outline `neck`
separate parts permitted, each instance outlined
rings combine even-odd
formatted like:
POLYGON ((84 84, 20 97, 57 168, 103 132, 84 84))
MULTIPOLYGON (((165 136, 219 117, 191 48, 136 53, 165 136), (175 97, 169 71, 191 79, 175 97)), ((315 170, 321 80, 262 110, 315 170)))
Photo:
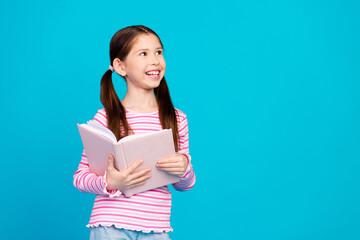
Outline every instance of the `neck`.
POLYGON ((126 94, 124 98, 121 102, 124 107, 131 110, 139 112, 147 113, 148 112, 154 112, 158 110, 158 108, 156 100, 153 89, 149 90, 142 89, 140 90, 135 91, 128 88, 126 94))

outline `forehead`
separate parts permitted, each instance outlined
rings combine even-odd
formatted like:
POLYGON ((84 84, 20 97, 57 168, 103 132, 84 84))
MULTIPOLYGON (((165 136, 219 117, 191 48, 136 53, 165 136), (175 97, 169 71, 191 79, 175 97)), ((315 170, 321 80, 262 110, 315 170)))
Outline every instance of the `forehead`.
POLYGON ((135 51, 138 49, 152 49, 162 47, 162 46, 157 36, 153 34, 140 34, 135 40, 133 45, 132 50, 135 51))

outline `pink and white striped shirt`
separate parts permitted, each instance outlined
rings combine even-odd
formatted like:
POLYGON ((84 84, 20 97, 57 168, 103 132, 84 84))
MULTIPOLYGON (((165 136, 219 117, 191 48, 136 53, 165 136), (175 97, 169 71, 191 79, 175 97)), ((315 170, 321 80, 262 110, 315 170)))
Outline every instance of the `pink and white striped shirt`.
MULTIPOLYGON (((172 231, 170 224, 171 202, 171 193, 166 186, 147 191, 142 193, 136 194, 127 199, 119 190, 106 191, 106 187, 105 176, 98 176, 90 171, 85 151, 84 149, 78 169, 74 174, 74 186, 78 189, 83 192, 93 193, 97 194, 93 207, 89 223, 86 227, 109 226, 115 225, 115 227, 139 231, 148 232, 152 231, 157 232, 167 232, 172 231)), ((180 177, 180 181, 172 185, 175 190, 184 191, 191 189, 195 183, 195 175, 190 161, 187 116, 176 108, 179 135, 180 139, 179 153, 185 155, 189 160, 189 165, 184 175, 180 177)), ((126 115, 129 125, 135 134, 162 130, 158 112, 148 113, 140 113, 126 109, 126 115)), ((99 121, 102 125, 107 126, 107 119, 105 109, 99 109, 93 120, 99 121)))

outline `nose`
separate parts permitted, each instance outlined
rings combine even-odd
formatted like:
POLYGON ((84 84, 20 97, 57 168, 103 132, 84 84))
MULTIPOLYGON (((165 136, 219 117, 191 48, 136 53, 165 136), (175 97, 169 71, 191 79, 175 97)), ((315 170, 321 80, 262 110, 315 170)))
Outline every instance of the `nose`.
POLYGON ((157 55, 155 54, 152 55, 151 64, 154 65, 159 65, 160 63, 160 62, 157 55))

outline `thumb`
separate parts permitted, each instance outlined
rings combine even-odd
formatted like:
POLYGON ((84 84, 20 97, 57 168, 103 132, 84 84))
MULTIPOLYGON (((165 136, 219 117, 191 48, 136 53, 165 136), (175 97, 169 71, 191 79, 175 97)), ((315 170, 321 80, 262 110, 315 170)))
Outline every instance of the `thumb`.
POLYGON ((109 168, 114 168, 114 156, 111 154, 110 153, 108 160, 108 168, 111 167, 109 168))

